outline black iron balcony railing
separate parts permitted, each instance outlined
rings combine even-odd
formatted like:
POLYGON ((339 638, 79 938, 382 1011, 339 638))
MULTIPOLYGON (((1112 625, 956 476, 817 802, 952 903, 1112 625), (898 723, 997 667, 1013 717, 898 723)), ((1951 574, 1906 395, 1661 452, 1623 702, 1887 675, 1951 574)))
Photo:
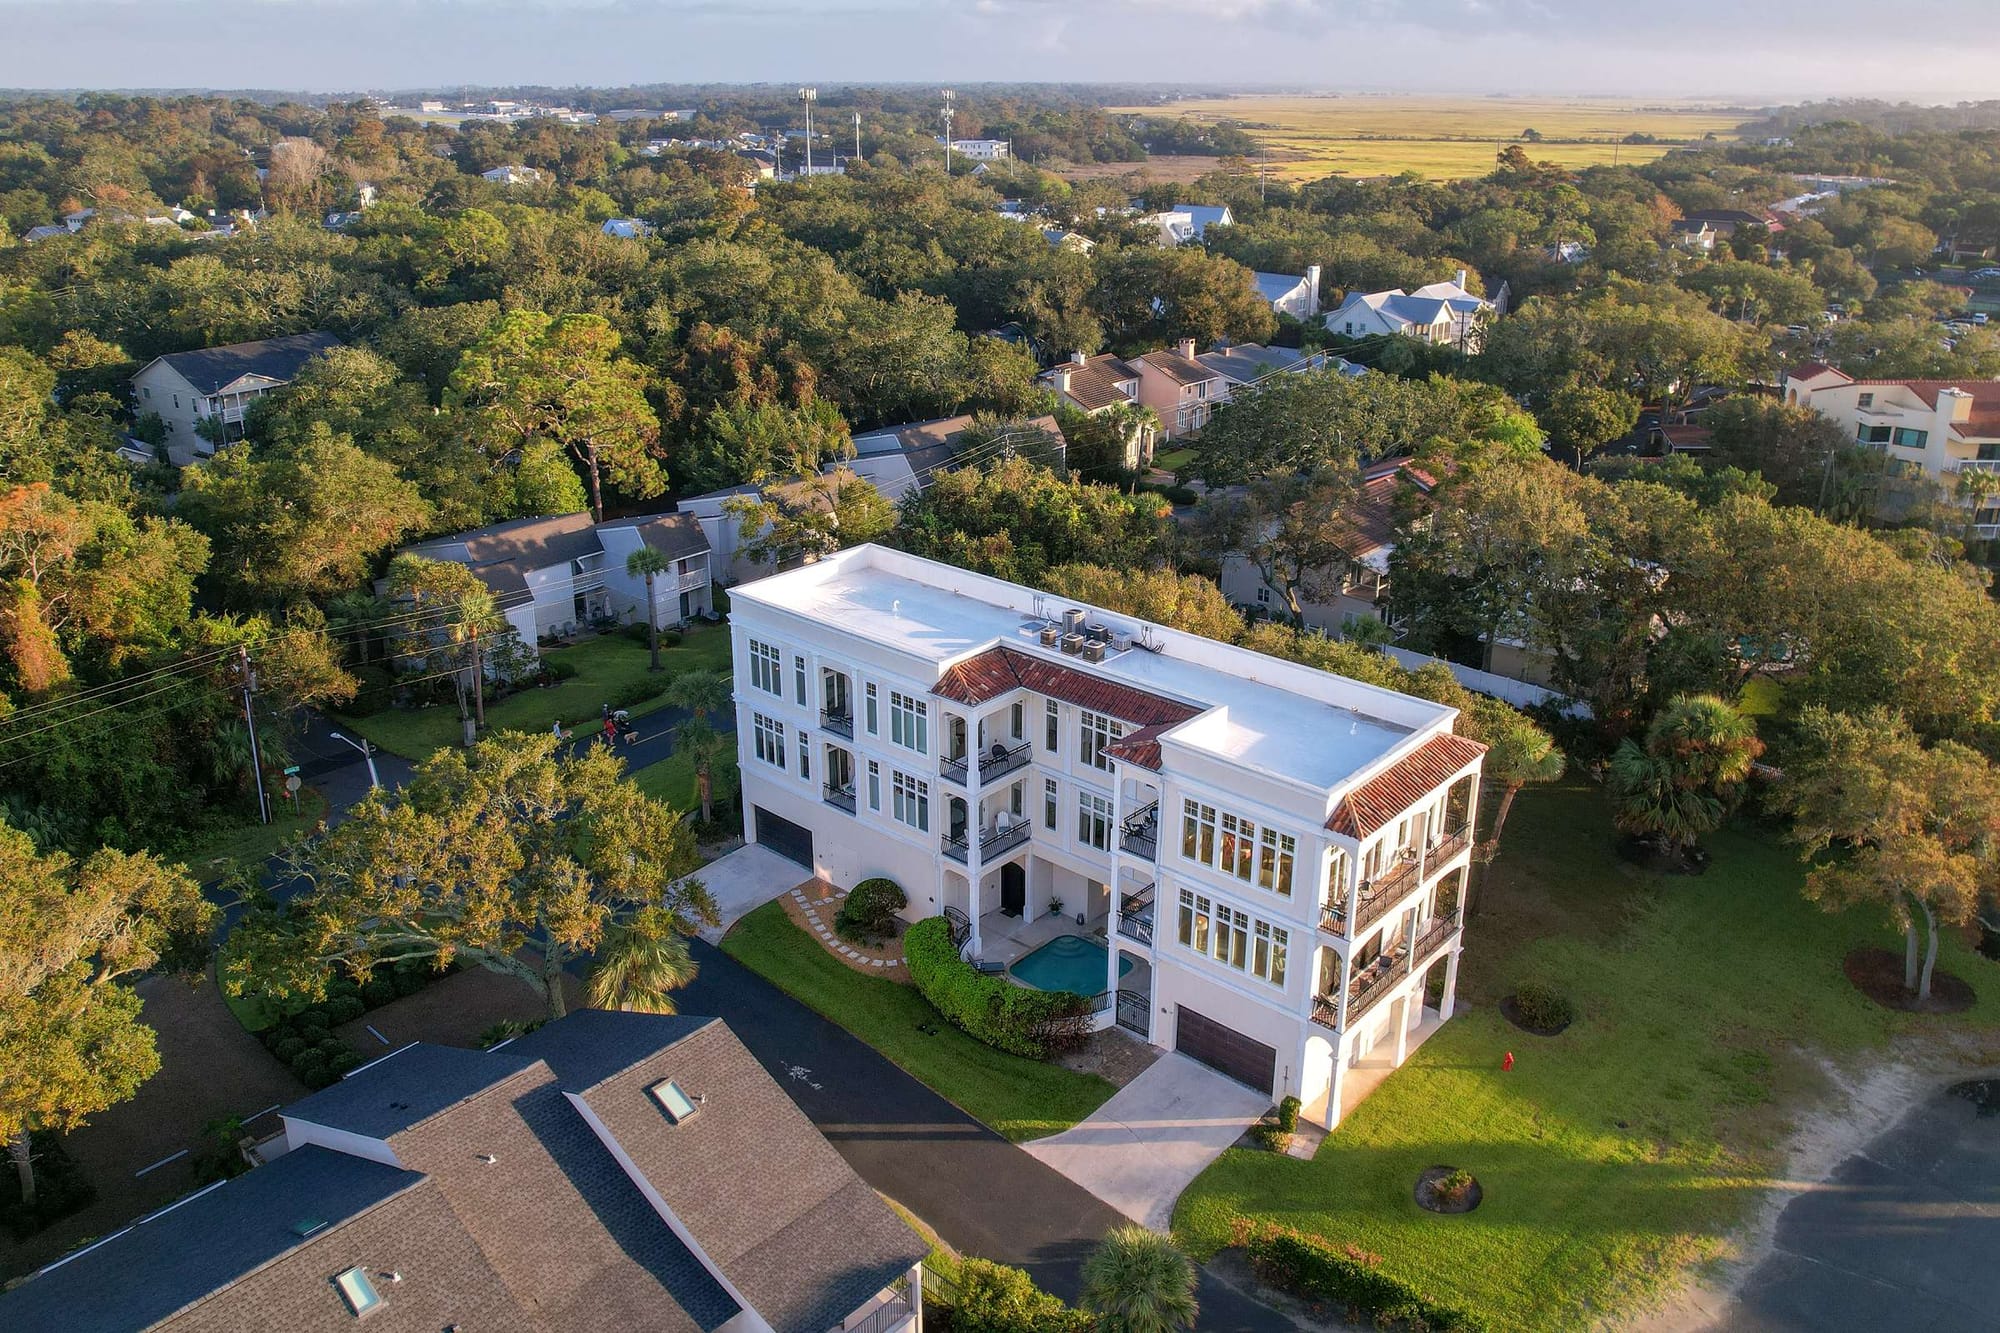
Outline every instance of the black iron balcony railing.
MULTIPOLYGON (((996 744, 980 756, 980 781, 982 787, 1026 766, 1032 759, 1032 745, 1025 741, 1011 748, 996 744)), ((969 756, 941 758, 940 773, 946 780, 961 786, 967 785, 969 780, 969 756)))
POLYGON ((1148 860, 1157 860, 1157 842, 1159 803, 1154 801, 1121 820, 1121 845, 1124 851, 1148 860))
POLYGON ((851 740, 853 735, 853 721, 851 712, 844 710, 822 710, 820 716, 822 730, 851 740))
POLYGON ((825 803, 840 809, 849 814, 854 814, 856 810, 856 797, 854 789, 850 786, 837 786, 829 784, 823 788, 823 799, 825 803))
MULTIPOLYGON (((979 847, 982 863, 1004 854, 1026 843, 1031 835, 1031 828, 1025 820, 1017 820, 1006 828, 985 830, 980 839, 979 847)), ((968 862, 969 849, 966 836, 960 834, 946 836, 942 841, 942 851, 947 857, 961 863, 968 862)))

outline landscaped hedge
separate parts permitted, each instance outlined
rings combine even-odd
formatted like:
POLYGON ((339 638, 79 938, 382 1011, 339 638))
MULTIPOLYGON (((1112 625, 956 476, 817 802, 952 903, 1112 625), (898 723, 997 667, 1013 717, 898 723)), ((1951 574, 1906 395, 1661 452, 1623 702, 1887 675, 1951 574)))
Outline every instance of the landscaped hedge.
POLYGON ((421 963, 379 967, 366 982, 359 982, 342 972, 329 981, 326 999, 285 1014, 255 1035, 276 1058, 287 1065, 296 1077, 310 1089, 325 1088, 362 1063, 364 1058, 331 1033, 331 1029, 397 998, 415 993, 440 975, 421 963))
POLYGON ((1307 1300, 1340 1306, 1356 1322, 1367 1320, 1379 1328, 1402 1330, 1406 1333, 1487 1333, 1488 1324, 1475 1314, 1435 1302, 1405 1281, 1380 1271, 1380 1257, 1353 1246, 1337 1247, 1320 1238, 1277 1225, 1238 1219, 1235 1226, 1237 1243, 1246 1250, 1251 1266, 1262 1282, 1307 1300))
POLYGON ((904 891, 891 878, 875 877, 863 881, 855 886, 844 900, 835 922, 835 933, 851 943, 871 943, 893 936, 898 913, 908 904, 904 891))
POLYGON ((931 917, 912 925, 904 935, 905 960, 912 982, 945 1019, 977 1039, 1000 1050, 1039 1059, 1082 1041, 1089 1033, 1090 999, 1073 993, 1042 991, 1012 984, 1003 978, 983 975, 959 957, 945 917, 931 917))
POLYGON ((1532 1028, 1548 1031, 1560 1030, 1575 1020, 1575 1006, 1566 994, 1554 986, 1537 982, 1526 982, 1518 986, 1512 996, 1515 1011, 1523 1023, 1532 1028))
POLYGON ((1099 1326, 1096 1318, 1087 1312, 1068 1307, 1060 1299, 1039 1289, 1024 1270, 978 1259, 965 1259, 959 1264, 956 1276, 947 1278, 927 1267, 925 1275, 925 1327, 936 1333, 1092 1333, 1099 1326))

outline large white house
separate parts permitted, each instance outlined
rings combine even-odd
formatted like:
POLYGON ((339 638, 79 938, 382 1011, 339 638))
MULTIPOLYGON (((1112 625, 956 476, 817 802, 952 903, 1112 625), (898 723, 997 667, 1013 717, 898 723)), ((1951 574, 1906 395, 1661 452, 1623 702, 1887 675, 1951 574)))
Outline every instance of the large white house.
POLYGON ((1455 346, 1468 353, 1480 350, 1486 319, 1505 311, 1502 305, 1470 293, 1465 287, 1469 274, 1460 269, 1455 280, 1428 284, 1408 293, 1396 289, 1373 293, 1349 293, 1342 305, 1324 315, 1323 324, 1328 331, 1346 337, 1389 335, 1408 337, 1435 344, 1455 346))
POLYGON ((157 413, 165 425, 168 462, 183 467, 215 453, 216 440, 240 436, 242 419, 249 402, 292 381, 308 361, 343 344, 331 333, 313 332, 160 356, 147 363, 131 378, 135 408, 139 414, 157 413))
POLYGON ((1809 407, 1836 423, 1859 443, 1884 453, 1896 467, 1921 474, 1933 482, 1955 491, 1962 474, 1977 474, 1989 484, 1972 488, 1965 501, 1977 508, 1966 515, 1975 536, 1989 540, 2000 536, 2000 438, 2000 380, 1858 380, 1822 363, 1809 363, 1787 372, 1784 393, 1786 403, 1809 407))
POLYGON ((1457 710, 868 544, 735 590, 732 629, 745 835, 840 885, 885 875, 905 888, 910 919, 945 915, 968 956, 1021 982, 1093 994, 1099 1023, 1188 1054, 1275 1098, 1298 1095, 1310 1120, 1329 1126, 1453 1011, 1469 853, 1484 747, 1452 733, 1457 710))

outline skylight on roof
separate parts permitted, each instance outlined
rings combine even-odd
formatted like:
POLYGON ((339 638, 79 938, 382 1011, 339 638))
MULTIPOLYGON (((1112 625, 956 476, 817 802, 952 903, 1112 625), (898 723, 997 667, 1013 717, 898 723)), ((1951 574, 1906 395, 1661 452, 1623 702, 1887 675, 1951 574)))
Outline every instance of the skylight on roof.
POLYGON ((357 1266, 339 1273, 332 1279, 353 1314, 358 1318, 381 1305, 383 1301, 366 1272, 357 1266))
POLYGON ((667 1079, 651 1086, 648 1091, 674 1124, 678 1124, 690 1119, 696 1112, 697 1106, 672 1079, 667 1079))

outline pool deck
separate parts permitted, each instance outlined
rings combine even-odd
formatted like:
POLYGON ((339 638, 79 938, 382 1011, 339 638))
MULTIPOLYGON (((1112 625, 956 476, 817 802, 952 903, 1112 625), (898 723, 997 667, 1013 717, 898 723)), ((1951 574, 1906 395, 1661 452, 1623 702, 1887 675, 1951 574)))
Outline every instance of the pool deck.
POLYGON ((1101 917, 1080 928, 1072 915, 1045 915, 1032 919, 1008 916, 998 911, 991 911, 980 917, 981 959, 1010 965, 1051 940, 1064 935, 1078 935, 1104 942, 1107 918, 1101 917))

